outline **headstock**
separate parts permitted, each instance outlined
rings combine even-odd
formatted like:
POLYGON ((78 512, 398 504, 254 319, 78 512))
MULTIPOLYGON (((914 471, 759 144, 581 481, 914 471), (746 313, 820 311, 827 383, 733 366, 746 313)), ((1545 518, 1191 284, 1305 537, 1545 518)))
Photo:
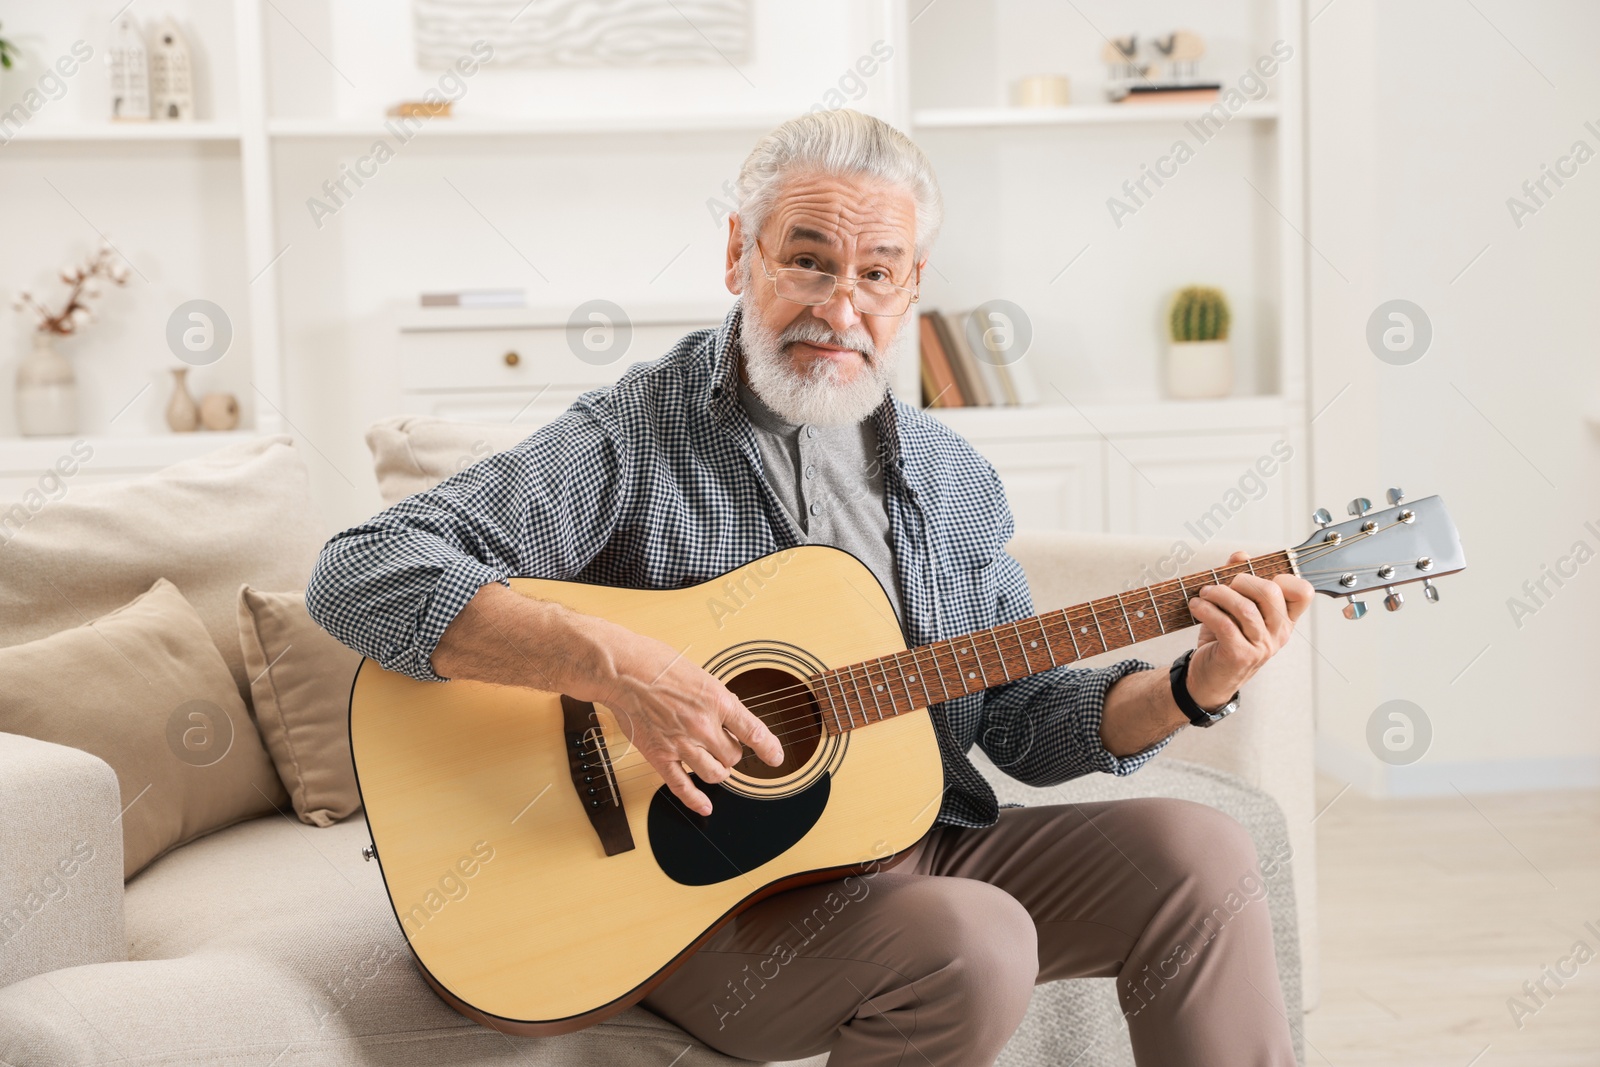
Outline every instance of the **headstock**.
POLYGON ((1350 599, 1343 611, 1346 618, 1358 619, 1366 615, 1366 604, 1355 599, 1355 594, 1383 587, 1385 609, 1397 612, 1405 601, 1397 586, 1422 581, 1425 599, 1435 603, 1440 599, 1432 579, 1464 570, 1466 562, 1454 524, 1438 495, 1403 504, 1402 490, 1393 487, 1386 493, 1390 507, 1374 512, 1370 501, 1359 497, 1351 501, 1347 510, 1354 518, 1335 525, 1326 509, 1319 508, 1312 517, 1323 529, 1289 552, 1298 575, 1310 582, 1318 592, 1350 599))

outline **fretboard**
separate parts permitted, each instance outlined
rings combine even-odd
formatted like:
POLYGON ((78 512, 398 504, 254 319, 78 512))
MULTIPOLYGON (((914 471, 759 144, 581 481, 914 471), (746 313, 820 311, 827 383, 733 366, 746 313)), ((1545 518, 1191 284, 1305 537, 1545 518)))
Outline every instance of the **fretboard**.
POLYGON ((824 721, 840 732, 966 695, 1196 625, 1187 605, 1190 597, 1204 585, 1223 584, 1238 574, 1249 573, 1266 578, 1294 571, 1288 551, 1282 551, 1099 599, 817 674, 808 679, 819 700, 824 721))

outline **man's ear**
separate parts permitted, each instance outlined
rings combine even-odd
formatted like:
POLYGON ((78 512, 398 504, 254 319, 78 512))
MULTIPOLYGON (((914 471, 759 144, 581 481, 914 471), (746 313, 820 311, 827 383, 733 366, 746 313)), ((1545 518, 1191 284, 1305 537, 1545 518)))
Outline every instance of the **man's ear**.
POLYGON ((739 266, 743 244, 742 223, 737 213, 729 213, 729 235, 726 255, 725 274, 726 287, 731 294, 739 295, 742 291, 742 281, 739 266))

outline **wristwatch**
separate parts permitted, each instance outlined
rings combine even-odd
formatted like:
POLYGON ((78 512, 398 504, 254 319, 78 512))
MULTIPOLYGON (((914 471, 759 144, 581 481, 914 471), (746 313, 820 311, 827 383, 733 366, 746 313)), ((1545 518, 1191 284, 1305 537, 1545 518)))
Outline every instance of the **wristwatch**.
POLYGON ((1173 698, 1177 705, 1184 713, 1192 725, 1199 727, 1209 727, 1237 710, 1239 706, 1240 695, 1237 691, 1224 705, 1212 711, 1205 710, 1194 699, 1187 688, 1187 681, 1189 662, 1195 650, 1191 648, 1176 658, 1171 667, 1169 675, 1173 698))

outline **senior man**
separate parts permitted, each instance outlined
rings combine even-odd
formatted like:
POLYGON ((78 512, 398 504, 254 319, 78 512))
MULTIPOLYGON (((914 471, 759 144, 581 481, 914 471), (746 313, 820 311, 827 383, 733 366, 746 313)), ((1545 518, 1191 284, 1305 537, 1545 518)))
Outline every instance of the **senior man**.
MULTIPOLYGON (((607 705, 631 726, 632 741, 678 797, 702 814, 712 805, 684 768, 708 783, 723 781, 748 748, 770 765, 781 763, 781 742, 714 677, 673 648, 598 618, 513 593, 502 579, 518 574, 648 588, 685 587, 796 543, 828 543, 856 554, 882 582, 912 646, 1033 614, 1024 575, 1004 549, 1014 527, 996 473, 960 436, 891 394, 889 386, 942 211, 931 165, 911 141, 881 121, 843 109, 802 115, 764 136, 743 165, 728 236, 725 283, 738 298, 720 328, 690 334, 663 358, 631 368, 615 386, 590 393, 532 436, 331 540, 308 586, 307 607, 327 631, 384 666, 424 680, 469 679, 555 691, 607 705)), ((643 1004, 725 1054, 782 1061, 828 1052, 835 1067, 921 1063, 962 1067, 992 1063, 1024 1015, 1034 984, 1071 977, 1115 975, 1138 1063, 1237 1066, 1294 1064, 1266 908, 1245 908, 1219 928, 1213 913, 1258 866, 1251 840, 1235 821, 1203 805, 1162 799, 1003 809, 966 755, 975 742, 1017 779, 1043 786, 1095 771, 1127 775, 1152 758, 1174 731, 1233 701, 1241 685, 1285 644, 1312 591, 1300 578, 1243 576, 1196 591, 1197 649, 1178 671, 1131 659, 1100 670, 1060 668, 932 707, 947 785, 934 826, 901 863, 849 887, 830 882, 778 893, 741 913, 650 992, 643 1004), (779 978, 751 969, 772 960, 779 978)))

